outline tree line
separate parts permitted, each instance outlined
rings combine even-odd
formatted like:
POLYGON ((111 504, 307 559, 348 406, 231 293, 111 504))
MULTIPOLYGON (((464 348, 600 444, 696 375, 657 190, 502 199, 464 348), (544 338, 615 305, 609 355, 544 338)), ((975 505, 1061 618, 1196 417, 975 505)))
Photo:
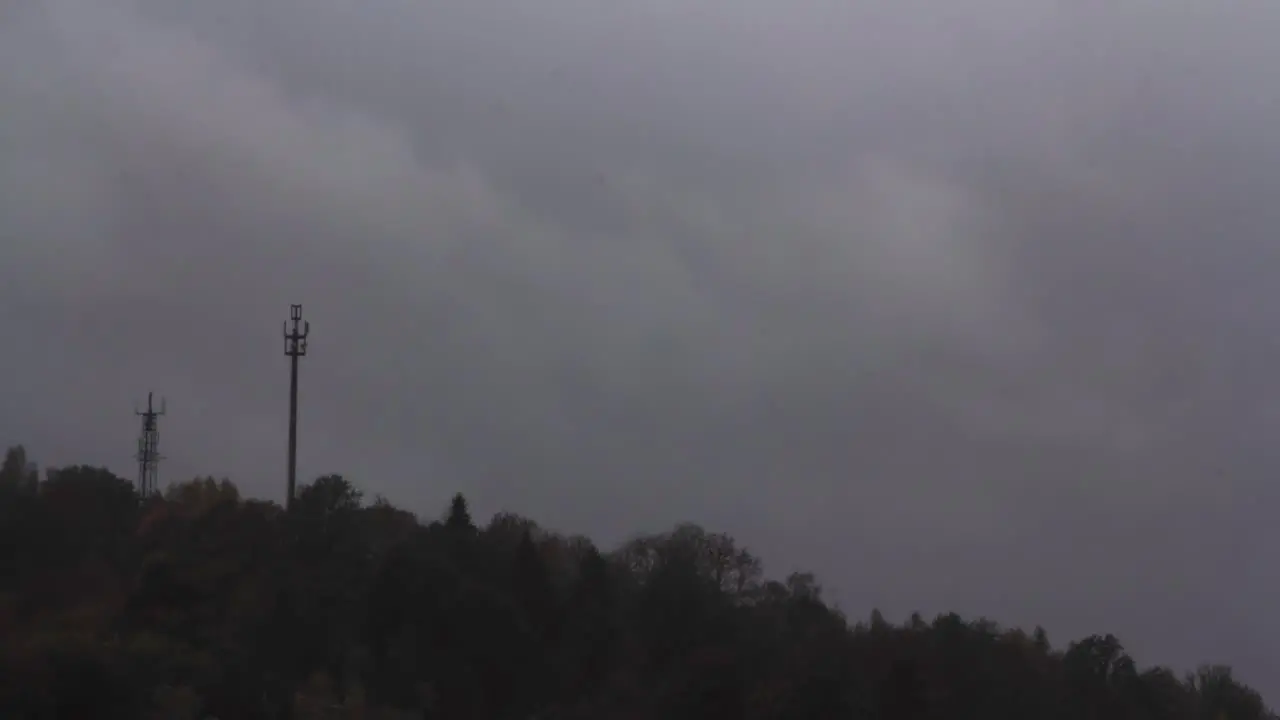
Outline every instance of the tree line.
POLYGON ((1055 649, 1041 628, 1028 632, 949 614, 892 625, 874 610, 865 621, 852 621, 827 602, 812 574, 767 579, 757 558, 730 537, 687 524, 603 551, 586 538, 556 534, 519 515, 501 513, 479 526, 458 494, 439 520, 422 520, 378 497, 368 503, 352 481, 330 474, 300 488, 293 510, 243 496, 231 481, 202 478, 169 486, 163 496, 139 498, 132 483, 102 468, 70 466, 38 476, 15 446, 0 467, 0 718, 236 719, 319 718, 494 720, 807 720, 967 720, 1251 720, 1275 717, 1258 693, 1236 680, 1228 667, 1207 665, 1183 676, 1165 667, 1140 668, 1113 634, 1092 635, 1055 649))

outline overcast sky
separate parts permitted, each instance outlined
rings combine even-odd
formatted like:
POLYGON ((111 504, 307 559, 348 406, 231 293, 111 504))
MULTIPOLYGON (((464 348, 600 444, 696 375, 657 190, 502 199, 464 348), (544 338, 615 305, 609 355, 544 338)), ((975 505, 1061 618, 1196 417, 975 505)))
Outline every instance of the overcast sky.
POLYGON ((1056 644, 1093 632, 1116 632, 1142 663, 1226 662, 1272 698, 1280 693, 1276 511, 1280 506, 1280 356, 1275 309, 1280 302, 1279 4, 1205 0, 892 2, 705 0, 482 2, 469 0, 10 0, 0 12, 0 370, 0 442, 23 442, 42 464, 102 463, 131 478, 137 404, 152 389, 170 400, 162 426, 163 480, 226 474, 252 495, 283 499, 289 382, 280 325, 297 302, 314 328, 301 373, 300 476, 338 472, 418 513, 435 517, 455 490, 467 493, 481 519, 502 508, 608 543, 689 520, 732 533, 776 573, 812 568, 851 615, 958 612, 1047 629, 1056 644))

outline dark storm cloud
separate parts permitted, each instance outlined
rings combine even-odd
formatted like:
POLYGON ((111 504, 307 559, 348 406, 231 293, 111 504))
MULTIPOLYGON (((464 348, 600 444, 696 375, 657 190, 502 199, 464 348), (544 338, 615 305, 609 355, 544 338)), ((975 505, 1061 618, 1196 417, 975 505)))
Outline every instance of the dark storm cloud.
POLYGON ((49 0, 8 9, 0 30, 0 301, 10 382, 0 397, 0 432, 48 463, 86 461, 128 471, 132 404, 152 388, 172 399, 163 430, 167 478, 228 473, 252 493, 278 497, 283 467, 285 367, 278 326, 293 301, 314 321, 313 354, 303 362, 301 473, 336 471, 425 514, 461 488, 484 513, 504 507, 608 540, 690 518, 732 531, 782 570, 800 561, 815 567, 852 612, 877 604, 894 616, 951 609, 1047 626, 1056 637, 1114 630, 1147 662, 1231 661, 1255 684, 1276 676, 1278 635, 1264 622, 1280 591, 1267 572, 1275 503, 1271 369, 1280 361, 1269 324, 1277 267, 1277 92, 1270 43, 1280 11, 1240 5, 1174 2, 1111 4, 984 1, 950 9, 934 3, 552 2, 521 4, 308 1, 49 0))

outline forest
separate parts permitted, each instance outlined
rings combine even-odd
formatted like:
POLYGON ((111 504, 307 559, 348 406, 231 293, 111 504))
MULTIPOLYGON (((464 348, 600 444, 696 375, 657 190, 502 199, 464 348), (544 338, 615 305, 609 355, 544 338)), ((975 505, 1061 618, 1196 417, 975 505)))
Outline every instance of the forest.
POLYGON ((758 559, 731 538, 688 523, 602 551, 587 538, 559 535, 524 517, 504 513, 477 524, 461 494, 436 518, 419 518, 381 498, 366 499, 354 483, 333 474, 300 487, 292 508, 244 497, 231 481, 202 478, 172 485, 160 496, 140 498, 131 482, 99 467, 73 466, 37 473, 20 446, 8 450, 0 475, 0 719, 246 719, 275 718, 630 720, 732 719, 1145 720, 1250 720, 1275 717, 1258 693, 1234 679, 1228 667, 1207 664, 1191 672, 1138 665, 1114 635, 1103 633, 1055 646, 1040 627, 1027 631, 949 614, 889 624, 877 610, 856 621, 825 601, 820 584, 808 573, 768 580, 758 559))

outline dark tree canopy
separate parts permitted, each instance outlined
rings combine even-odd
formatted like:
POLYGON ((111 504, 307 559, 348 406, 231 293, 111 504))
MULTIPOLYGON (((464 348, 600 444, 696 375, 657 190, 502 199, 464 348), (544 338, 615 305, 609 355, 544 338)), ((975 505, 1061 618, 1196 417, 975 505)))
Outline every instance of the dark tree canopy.
POLYGON ((821 585, 808 573, 767 580, 757 559, 730 537, 687 524, 604 552, 584 538, 560 536, 517 514, 501 513, 479 528, 459 493, 438 522, 423 522, 379 497, 369 505, 352 481, 329 474, 300 489, 293 510, 244 498, 230 481, 199 477, 142 502, 130 483, 103 469, 79 466, 52 471, 40 482, 21 447, 14 447, 0 470, 0 718, 306 719, 311 718, 576 719, 893 720, 1255 720, 1277 717, 1224 666, 1207 665, 1182 677, 1167 668, 1141 668, 1112 634, 1097 634, 1055 650, 1043 628, 1020 631, 947 613, 929 621, 914 613, 900 626, 869 609, 866 623, 851 622, 824 600, 821 585))

